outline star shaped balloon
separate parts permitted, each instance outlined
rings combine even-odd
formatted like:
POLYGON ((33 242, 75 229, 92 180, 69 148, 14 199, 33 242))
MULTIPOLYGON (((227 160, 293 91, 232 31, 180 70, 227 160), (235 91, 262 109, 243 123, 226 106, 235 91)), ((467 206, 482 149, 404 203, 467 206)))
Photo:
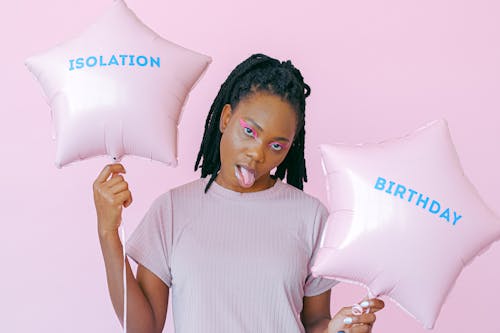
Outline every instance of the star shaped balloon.
POLYGON ((322 161, 327 179, 327 186, 330 216, 322 235, 321 248, 312 268, 313 275, 359 284, 367 288, 371 297, 387 296, 429 329, 433 327, 446 298, 463 268, 492 243, 500 238, 500 219, 485 204, 474 187, 464 175, 445 120, 437 120, 402 138, 374 144, 346 145, 321 145, 322 161))
POLYGON ((55 138, 57 142, 55 165, 59 167, 89 157, 108 154, 117 162, 125 153, 163 162, 173 166, 177 166, 177 128, 183 107, 189 93, 211 62, 211 58, 164 39, 142 23, 123 1, 116 0, 107 12, 79 36, 41 54, 26 59, 26 64, 31 72, 36 76, 43 88, 51 109, 55 138))

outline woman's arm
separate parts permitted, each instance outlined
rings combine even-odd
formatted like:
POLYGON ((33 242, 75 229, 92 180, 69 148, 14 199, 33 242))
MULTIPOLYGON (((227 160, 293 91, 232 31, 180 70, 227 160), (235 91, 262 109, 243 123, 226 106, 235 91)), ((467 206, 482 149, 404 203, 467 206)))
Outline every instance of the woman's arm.
MULTIPOLYGON (((109 293, 115 311, 123 327, 123 306, 124 302, 123 287, 123 258, 122 245, 118 233, 118 228, 121 222, 121 215, 123 207, 128 207, 132 201, 131 193, 128 188, 128 184, 120 174, 126 171, 120 163, 105 166, 93 184, 94 200, 96 208, 98 224, 98 233, 106 271, 109 293)), ((139 264, 137 274, 137 281, 132 272, 128 260, 126 261, 127 295, 127 328, 130 333, 158 333, 162 331, 166 315, 168 299, 168 287, 155 275, 139 264)))
POLYGON ((331 319, 330 310, 330 298, 331 290, 329 290, 319 295, 308 297, 303 297, 303 309, 300 315, 301 320, 304 326, 307 333, 322 333, 326 332, 329 323, 331 319))
MULTIPOLYGON (((136 281, 127 258, 126 264, 127 270, 127 328, 129 333, 161 333, 165 322, 168 303, 168 298, 169 288, 155 275, 141 265, 138 265, 136 281)), ((116 314, 123 327, 123 259, 121 242, 117 233, 115 234, 107 234, 99 236, 102 251, 106 268, 107 282, 110 296, 116 314)))

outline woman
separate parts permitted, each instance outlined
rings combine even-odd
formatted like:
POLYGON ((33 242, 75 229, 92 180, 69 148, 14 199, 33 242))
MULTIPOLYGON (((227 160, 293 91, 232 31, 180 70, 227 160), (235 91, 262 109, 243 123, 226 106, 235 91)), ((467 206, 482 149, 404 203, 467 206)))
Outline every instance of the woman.
MULTIPOLYGON (((161 332, 165 322, 169 292, 172 288, 174 325, 177 333, 204 332, 293 332, 362 333, 371 332, 376 312, 385 306, 380 299, 364 300, 361 313, 354 315, 351 307, 342 308, 332 319, 330 315, 330 289, 337 281, 313 277, 310 270, 319 247, 321 233, 328 215, 327 209, 319 200, 303 192, 303 181, 307 181, 304 153, 305 123, 305 98, 311 93, 301 74, 289 61, 282 62, 259 53, 250 57, 236 67, 222 85, 207 117, 203 139, 195 165, 195 171, 201 166, 201 178, 166 192, 155 201, 127 243, 127 254, 138 263, 137 278, 133 275, 127 260, 128 313, 127 324, 130 332, 161 332)), ((115 311, 123 324, 122 249, 117 229, 121 221, 121 209, 131 204, 132 198, 126 182, 120 174, 126 172, 121 164, 107 165, 94 182, 94 196, 98 219, 99 238, 105 262, 109 290, 115 311)))

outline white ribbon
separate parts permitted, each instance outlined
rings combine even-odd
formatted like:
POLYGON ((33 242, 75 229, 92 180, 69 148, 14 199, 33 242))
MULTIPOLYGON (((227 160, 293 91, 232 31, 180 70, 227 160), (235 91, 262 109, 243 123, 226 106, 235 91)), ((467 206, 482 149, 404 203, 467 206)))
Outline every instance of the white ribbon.
POLYGON ((123 332, 126 333, 127 331, 127 289, 126 268, 126 262, 125 241, 126 241, 125 234, 125 227, 123 221, 121 222, 119 229, 122 243, 123 263, 123 290, 124 294, 123 299, 124 299, 123 308, 123 332))

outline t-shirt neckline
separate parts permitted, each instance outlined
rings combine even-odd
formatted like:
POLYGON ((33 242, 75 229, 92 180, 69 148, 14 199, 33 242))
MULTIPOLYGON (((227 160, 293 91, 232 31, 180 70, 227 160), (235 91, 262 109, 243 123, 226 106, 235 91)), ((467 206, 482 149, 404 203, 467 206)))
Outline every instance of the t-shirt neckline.
MULTIPOLYGON (((280 178, 276 178, 276 182, 274 183, 272 187, 262 190, 254 192, 239 192, 228 189, 220 185, 215 181, 213 181, 208 190, 207 193, 212 193, 219 196, 231 199, 256 199, 269 198, 281 188, 283 184, 280 178)), ((209 177, 205 177, 207 178, 203 178, 203 190, 208 183, 209 177)))

